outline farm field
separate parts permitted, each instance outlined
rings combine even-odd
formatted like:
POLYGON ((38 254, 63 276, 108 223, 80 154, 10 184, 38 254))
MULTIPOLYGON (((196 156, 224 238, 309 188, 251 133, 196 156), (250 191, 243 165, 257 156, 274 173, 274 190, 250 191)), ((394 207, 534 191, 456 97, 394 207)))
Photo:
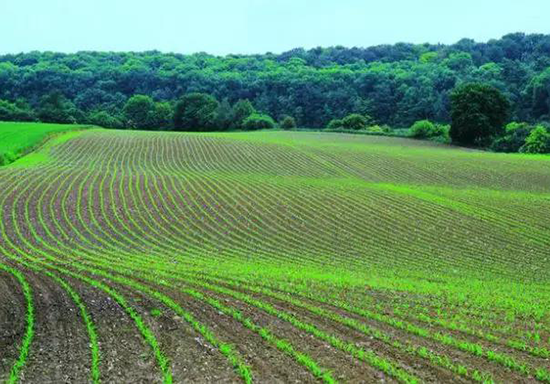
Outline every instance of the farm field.
POLYGON ((0 169, 0 381, 29 383, 48 382, 142 382, 146 383, 215 382, 278 383, 301 382, 499 383, 550 382, 550 157, 495 154, 400 138, 307 132, 201 133, 171 133, 86 129, 58 135, 36 151, 0 169))

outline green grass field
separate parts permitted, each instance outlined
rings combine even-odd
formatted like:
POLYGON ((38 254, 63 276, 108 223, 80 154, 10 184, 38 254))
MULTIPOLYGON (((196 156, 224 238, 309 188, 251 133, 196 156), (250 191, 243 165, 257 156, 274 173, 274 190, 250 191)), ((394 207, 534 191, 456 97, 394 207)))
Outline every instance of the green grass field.
MULTIPOLYGON (((29 155, 0 170, 0 379, 9 382, 148 382, 447 382, 550 382, 550 157, 494 154, 402 138, 307 132, 201 133, 186 134, 91 129, 61 134, 29 155)), ((25 125, 38 138, 56 130, 53 126, 25 125)), ((14 132, 16 125, 0 124, 1 146, 5 146, 3 131, 14 132)))
POLYGON ((0 122, 0 165, 6 165, 16 160, 38 146, 44 143, 47 138, 69 131, 75 131, 89 128, 89 126, 75 125, 46 124, 24 123, 0 122))

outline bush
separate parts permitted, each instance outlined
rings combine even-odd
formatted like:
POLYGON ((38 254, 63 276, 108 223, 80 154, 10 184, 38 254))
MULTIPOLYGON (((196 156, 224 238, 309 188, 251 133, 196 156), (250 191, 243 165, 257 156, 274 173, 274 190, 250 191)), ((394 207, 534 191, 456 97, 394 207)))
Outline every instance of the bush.
POLYGON ((369 119, 366 117, 362 115, 358 114, 351 114, 342 119, 342 126, 345 130, 346 129, 358 130, 367 128, 369 124, 369 119))
POLYGON ((270 129, 275 128, 276 124, 274 120, 268 115, 256 113, 253 114, 246 118, 243 123, 243 128, 246 130, 251 130, 270 129))
POLYGON ((366 131, 370 133, 383 134, 387 133, 388 132, 384 130, 384 128, 378 125, 375 125, 368 127, 366 131))
POLYGON ((444 142, 448 141, 450 128, 448 125, 435 124, 428 120, 422 120, 414 123, 410 130, 410 136, 415 138, 422 139, 436 139, 436 141, 444 142))
POLYGON ((95 111, 90 114, 87 121, 91 124, 106 128, 117 128, 115 129, 123 128, 123 124, 121 120, 116 117, 112 116, 105 111, 95 111))
POLYGON ((296 122, 294 118, 290 116, 286 116, 281 120, 280 125, 281 128, 286 130, 293 129, 297 127, 296 122))
POLYGON ((450 131, 450 136, 455 143, 463 145, 475 145, 484 146, 489 144, 493 138, 501 134, 504 124, 508 117, 508 111, 510 107, 509 101, 506 98, 499 90, 491 86, 480 84, 468 84, 456 88, 451 95, 451 111, 452 123, 450 131))
POLYGON ((232 109, 232 121, 231 125, 235 128, 242 129, 244 128, 243 124, 246 119, 253 114, 257 112, 256 111, 253 105, 247 98, 243 100, 238 100, 235 104, 232 109))
POLYGON ((535 154, 539 154, 550 153, 550 135, 545 127, 539 125, 533 129, 525 141, 525 144, 520 148, 520 152, 525 153, 535 154))
POLYGON ((492 144, 490 148, 494 151, 499 152, 505 152, 514 153, 519 152, 522 146, 524 145, 527 138, 530 134, 534 127, 526 123, 510 122, 505 128, 505 132, 504 136, 497 138, 492 144))
POLYGON ((327 126, 327 129, 339 129, 343 128, 343 124, 341 119, 334 119, 330 121, 327 126))
POLYGON ((0 153, 0 166, 8 165, 14 161, 15 161, 16 157, 13 153, 9 152, 4 152, 6 153, 0 153))
POLYGON ((427 120, 416 121, 411 127, 410 130, 410 135, 415 138, 422 139, 427 139, 436 136, 436 126, 431 121, 427 120))

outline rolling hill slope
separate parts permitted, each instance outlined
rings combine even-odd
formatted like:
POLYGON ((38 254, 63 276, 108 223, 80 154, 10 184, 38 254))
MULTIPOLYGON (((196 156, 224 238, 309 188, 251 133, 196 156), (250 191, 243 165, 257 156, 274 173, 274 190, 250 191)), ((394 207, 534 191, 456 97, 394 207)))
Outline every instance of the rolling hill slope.
POLYGON ((0 169, 0 379, 35 383, 45 376, 55 381, 236 382, 340 382, 471 382, 550 382, 550 267, 550 157, 493 154, 404 139, 354 135, 289 132, 185 134, 96 130, 62 135, 41 150, 0 169))

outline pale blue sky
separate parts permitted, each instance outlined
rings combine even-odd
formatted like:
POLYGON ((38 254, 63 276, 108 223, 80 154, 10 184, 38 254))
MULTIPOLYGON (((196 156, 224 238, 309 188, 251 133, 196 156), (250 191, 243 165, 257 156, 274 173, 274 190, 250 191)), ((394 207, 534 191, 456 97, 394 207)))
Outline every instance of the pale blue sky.
POLYGON ((72 52, 83 50, 139 51, 156 49, 165 52, 191 53, 201 51, 216 54, 281 52, 297 47, 331 46, 336 45, 367 47, 373 45, 403 41, 417 43, 452 43, 464 37, 485 41, 511 32, 550 33, 550 0, 423 0, 383 0, 379 1, 357 0, 97 0, 0 0, 0 53, 14 53, 41 50, 72 52))

